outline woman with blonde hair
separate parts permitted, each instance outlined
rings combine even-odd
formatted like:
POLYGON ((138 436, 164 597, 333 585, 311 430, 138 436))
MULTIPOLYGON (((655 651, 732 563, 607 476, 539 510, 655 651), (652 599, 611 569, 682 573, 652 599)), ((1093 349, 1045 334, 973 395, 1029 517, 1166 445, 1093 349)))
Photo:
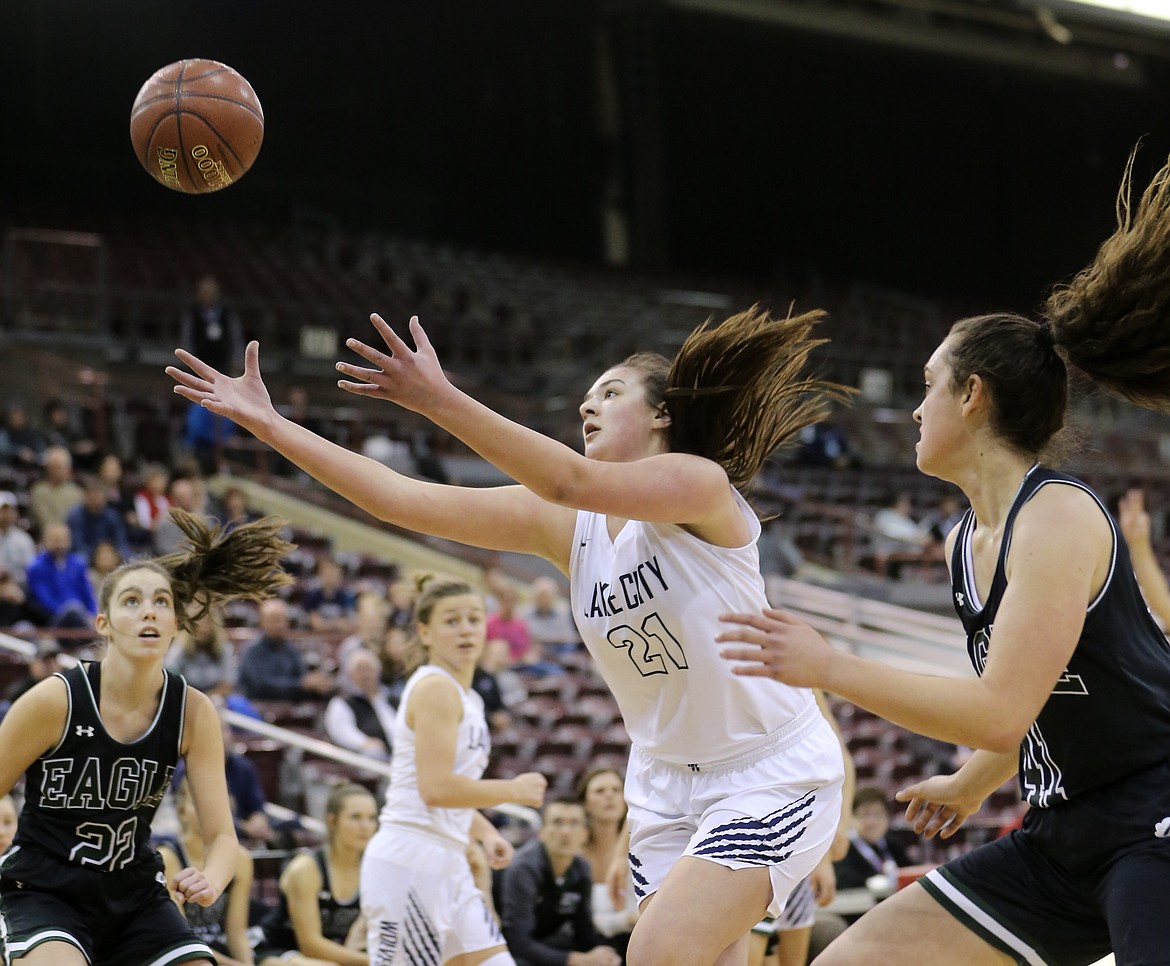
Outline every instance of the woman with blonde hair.
POLYGON ((372 792, 356 783, 342 783, 331 790, 324 809, 328 840, 320 848, 302 851, 291 860, 280 876, 278 905, 262 923, 263 938, 254 949, 257 966, 369 966, 371 959, 366 950, 366 928, 361 916, 360 880, 362 857, 375 830, 377 810, 372 792))

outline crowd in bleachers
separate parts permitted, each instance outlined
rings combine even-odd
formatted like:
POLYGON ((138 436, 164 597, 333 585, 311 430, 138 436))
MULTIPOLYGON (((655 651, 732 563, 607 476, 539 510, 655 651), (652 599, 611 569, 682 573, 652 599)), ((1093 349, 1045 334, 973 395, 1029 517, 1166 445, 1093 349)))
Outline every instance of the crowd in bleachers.
MULTIPOLYGON (((195 408, 127 397, 120 405, 143 416, 133 437, 135 459, 129 466, 103 446, 82 415, 57 399, 47 400, 37 421, 23 404, 9 400, 0 432, 0 628, 32 642, 33 654, 18 661, 0 651, 0 709, 63 664, 91 654, 94 595, 103 577, 129 556, 173 550, 181 536, 167 513, 173 505, 214 517, 229 527, 256 518, 240 488, 229 487, 213 500, 205 478, 234 457, 248 457, 246 441, 229 442, 230 429, 191 425, 195 408), (173 463, 176 449, 190 458, 173 463)), ((392 560, 335 552, 329 535, 292 528, 288 536, 298 546, 284 564, 297 579, 286 595, 258 606, 239 604, 209 616, 175 648, 168 665, 229 708, 333 743, 381 763, 391 752, 390 728, 404 681, 404 652, 410 632, 412 584, 392 560)), ((613 700, 578 641, 560 582, 548 576, 522 581, 489 569, 489 641, 473 684, 483 698, 493 732, 489 776, 506 777, 533 770, 548 776, 550 797, 571 795, 587 773, 624 770, 630 742, 613 700)), ((755 495, 763 511, 777 514, 760 542, 766 577, 799 575, 809 562, 890 580, 945 581, 942 540, 962 510, 949 489, 907 467, 867 466, 839 425, 809 441, 761 477, 755 495)), ((434 252, 385 238, 345 244, 319 238, 315 256, 326 266, 305 271, 325 300, 334 268, 355 284, 354 297, 385 293, 379 283, 396 286, 403 307, 421 297, 452 323, 445 333, 458 357, 491 358, 483 323, 493 320, 519 332, 541 323, 543 316, 519 310, 492 287, 503 277, 522 283, 543 313, 558 310, 556 272, 526 278, 513 262, 468 257, 459 269, 478 281, 450 300, 436 299, 424 266, 434 252)), ((380 792, 379 776, 290 748, 271 739, 225 726, 227 765, 241 839, 259 855, 317 841, 299 822, 272 822, 264 808, 271 802, 305 813, 321 812, 322 788, 350 781, 380 792)), ((832 702, 861 781, 887 800, 910 779, 954 767, 965 751, 920 738, 836 699, 832 702)), ((992 796, 981 817, 945 843, 916 839, 896 817, 890 834, 907 863, 935 863, 978 843, 1018 818, 1017 795, 1009 787, 992 796)), ((870 293, 858 302, 862 316, 882 318, 891 354, 903 353, 930 306, 893 304, 870 293)), ((303 422, 314 420, 342 442, 362 442, 351 422, 310 412, 304 393, 293 390, 287 406, 303 422)), ((428 440, 400 439, 413 471, 439 478, 446 472, 428 440)), ((278 895, 276 866, 257 865, 257 894, 271 903, 278 895)), ((579 345, 590 341, 597 331, 587 319, 566 331, 579 345)), ((627 292, 626 299, 596 310, 625 314, 642 296, 627 292)), ((1155 543, 1165 556, 1164 520, 1155 520, 1155 543)), ((496 361, 523 361, 508 349, 496 361)), ((249 307, 258 294, 240 290, 249 307)))

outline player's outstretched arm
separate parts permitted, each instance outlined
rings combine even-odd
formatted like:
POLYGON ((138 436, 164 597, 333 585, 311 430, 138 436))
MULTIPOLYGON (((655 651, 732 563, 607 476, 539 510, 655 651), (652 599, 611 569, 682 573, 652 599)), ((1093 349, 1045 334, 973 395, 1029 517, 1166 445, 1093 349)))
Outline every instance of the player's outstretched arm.
POLYGON ((573 513, 545 502, 521 487, 473 488, 435 484, 406 477, 381 464, 323 438, 276 413, 259 371, 259 344, 253 341, 246 347, 244 375, 234 378, 224 375, 182 348, 175 355, 188 368, 168 367, 166 371, 176 382, 175 392, 219 415, 228 417, 335 492, 384 522, 478 547, 532 553, 566 568, 574 523, 573 513))
POLYGON ((998 612, 985 668, 979 678, 948 678, 908 672, 833 649, 812 627, 792 614, 766 607, 762 613, 720 615, 728 628, 717 636, 717 642, 735 645, 720 652, 725 659, 740 662, 734 673, 770 677, 791 685, 823 688, 917 733, 963 745, 998 752, 1014 751, 1061 678, 1080 637, 1088 605, 1107 577, 1112 558, 1112 531, 1095 500, 1077 487, 1049 486, 1039 491, 1017 515, 1007 567, 1008 581, 998 612))
POLYGON ((183 755, 192 799, 198 818, 205 856, 202 869, 188 867, 181 870, 170 883, 174 893, 184 901, 210 907, 234 876, 237 865, 239 849, 226 782, 222 730, 216 709, 206 695, 188 686, 183 755))
POLYGON ((547 782, 543 775, 533 772, 522 773, 511 779, 475 779, 455 773, 454 766, 459 724, 462 716, 461 699, 453 682, 433 676, 421 681, 414 687, 407 706, 398 713, 407 715, 407 723, 415 732, 418 787, 421 798, 428 806, 450 808, 484 808, 510 802, 537 808, 542 805, 547 782))
POLYGON ((944 839, 952 836, 971 815, 979 811, 984 800, 1018 772, 1018 752, 996 753, 977 749, 954 775, 935 776, 912 784, 894 794, 897 801, 907 803, 906 818, 916 833, 930 838, 937 834, 944 839))
POLYGON ((1170 587, 1159 563, 1151 541, 1151 521, 1144 504, 1144 492, 1140 489, 1131 489, 1120 499, 1118 520, 1130 552, 1131 562, 1141 590, 1151 611, 1158 619, 1164 628, 1170 629, 1170 587))
POLYGON ((339 381, 339 386, 354 394, 386 399, 423 415, 465 443, 489 462, 548 502, 563 506, 654 522, 701 523, 726 510, 729 500, 728 479, 717 464, 690 454, 666 453, 628 462, 604 462, 584 457, 568 446, 505 418, 453 386, 444 375, 436 355, 416 315, 410 319, 410 331, 417 348, 412 350, 379 315, 370 318, 389 351, 381 351, 352 338, 346 345, 370 363, 372 369, 339 361, 337 371, 351 378, 339 381))

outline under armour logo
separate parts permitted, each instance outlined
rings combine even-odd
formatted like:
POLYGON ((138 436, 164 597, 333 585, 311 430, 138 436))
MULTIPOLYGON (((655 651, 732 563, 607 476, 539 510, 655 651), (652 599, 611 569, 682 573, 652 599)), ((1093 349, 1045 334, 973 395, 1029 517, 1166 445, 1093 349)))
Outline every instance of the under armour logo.
POLYGON ((1170 817, 1166 817, 1155 825, 1155 836, 1161 838, 1166 838, 1170 837, 1170 817))
POLYGON ((955 595, 956 600, 959 607, 965 607, 965 595, 961 592, 956 592, 955 595))
POLYGON ((78 725, 76 728, 76 735, 79 737, 93 737, 94 733, 94 726, 84 726, 78 725))
POLYGON ((700 772, 700 766, 694 763, 690 763, 687 767, 694 772, 700 772))

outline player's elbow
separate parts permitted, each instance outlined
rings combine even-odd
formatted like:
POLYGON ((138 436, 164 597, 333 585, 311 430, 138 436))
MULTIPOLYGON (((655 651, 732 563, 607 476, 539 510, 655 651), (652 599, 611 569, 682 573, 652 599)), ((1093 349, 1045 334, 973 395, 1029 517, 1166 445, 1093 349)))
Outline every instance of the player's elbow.
POLYGON ((450 793, 445 783, 438 780, 424 780, 420 777, 418 784, 419 797, 427 807, 445 807, 449 806, 450 793))
POLYGON ((975 745, 998 754, 1007 754, 1017 751, 1032 722, 1019 720, 1011 716, 1006 716, 999 721, 989 722, 980 741, 975 745))

